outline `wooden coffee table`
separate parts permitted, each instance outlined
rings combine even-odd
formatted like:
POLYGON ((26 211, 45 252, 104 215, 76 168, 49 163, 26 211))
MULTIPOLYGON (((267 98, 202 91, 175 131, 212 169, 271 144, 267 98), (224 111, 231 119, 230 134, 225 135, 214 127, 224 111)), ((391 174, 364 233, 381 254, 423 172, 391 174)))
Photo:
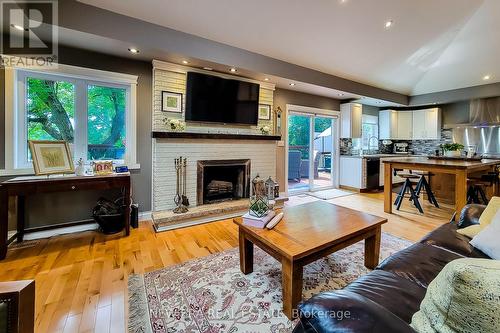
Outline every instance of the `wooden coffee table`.
POLYGON ((235 218, 234 222, 239 226, 240 269, 245 275, 253 272, 253 248, 254 244, 282 263, 283 313, 289 318, 293 318, 298 314, 294 310, 302 297, 303 266, 360 241, 365 239, 365 266, 371 269, 375 268, 378 264, 380 249, 381 225, 388 221, 383 218, 347 208, 320 201, 317 201, 293 207, 285 208, 283 220, 272 230, 249 227, 242 224, 242 218, 235 218))

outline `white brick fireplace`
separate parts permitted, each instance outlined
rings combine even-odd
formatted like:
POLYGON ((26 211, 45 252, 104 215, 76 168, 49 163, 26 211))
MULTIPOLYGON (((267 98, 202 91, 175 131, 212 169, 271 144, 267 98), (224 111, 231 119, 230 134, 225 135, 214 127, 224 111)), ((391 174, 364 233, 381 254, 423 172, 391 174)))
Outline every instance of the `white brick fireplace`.
POLYGON ((276 141, 256 140, 191 139, 159 138, 153 140, 153 211, 159 211, 171 209, 175 207, 173 200, 176 192, 176 174, 174 166, 174 159, 181 156, 187 158, 187 193, 191 206, 195 206, 197 198, 197 160, 220 160, 251 159, 250 180, 258 174, 265 179, 270 176, 275 180, 276 168, 276 141))

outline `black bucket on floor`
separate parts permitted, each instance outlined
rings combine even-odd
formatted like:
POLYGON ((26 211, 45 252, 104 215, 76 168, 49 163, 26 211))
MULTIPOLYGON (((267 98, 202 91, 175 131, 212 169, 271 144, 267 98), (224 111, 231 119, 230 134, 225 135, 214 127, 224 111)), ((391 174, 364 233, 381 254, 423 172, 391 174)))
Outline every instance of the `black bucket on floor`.
POLYGON ((123 205, 123 198, 120 198, 114 201, 114 202, 104 198, 100 198, 96 206, 93 210, 93 217, 96 222, 100 227, 101 231, 106 234, 112 234, 120 232, 124 229, 125 225, 125 219, 123 205))

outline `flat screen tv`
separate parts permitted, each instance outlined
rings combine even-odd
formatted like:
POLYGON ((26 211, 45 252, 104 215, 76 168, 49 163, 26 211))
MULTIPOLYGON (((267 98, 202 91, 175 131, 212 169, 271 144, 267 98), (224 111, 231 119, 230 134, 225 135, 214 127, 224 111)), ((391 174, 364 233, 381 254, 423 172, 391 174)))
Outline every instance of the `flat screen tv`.
POLYGON ((256 125, 258 121, 259 84, 230 79, 225 79, 220 77, 193 72, 187 72, 186 100, 186 112, 185 117, 186 121, 211 122, 233 124, 256 125))

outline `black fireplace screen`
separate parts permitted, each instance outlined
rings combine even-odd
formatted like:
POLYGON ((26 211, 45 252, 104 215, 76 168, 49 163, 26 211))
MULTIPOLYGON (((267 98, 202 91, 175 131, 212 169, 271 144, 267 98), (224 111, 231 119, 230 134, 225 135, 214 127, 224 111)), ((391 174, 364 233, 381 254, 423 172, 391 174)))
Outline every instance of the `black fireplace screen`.
POLYGON ((197 174, 198 179, 197 184, 197 203, 198 205, 245 198, 249 198, 250 188, 250 160, 214 160, 198 161, 197 174))

